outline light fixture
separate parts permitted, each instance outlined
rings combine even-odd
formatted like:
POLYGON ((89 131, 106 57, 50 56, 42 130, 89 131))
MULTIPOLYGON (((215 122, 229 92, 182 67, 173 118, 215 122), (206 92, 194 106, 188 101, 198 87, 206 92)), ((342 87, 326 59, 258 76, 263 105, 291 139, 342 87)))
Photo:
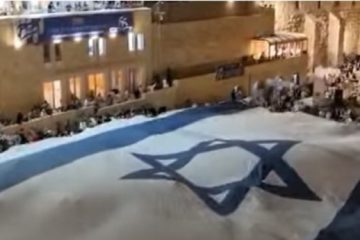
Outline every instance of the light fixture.
POLYGON ((62 41, 63 40, 59 37, 55 37, 52 42, 54 43, 52 44, 60 44, 62 41))
POLYGON ((135 51, 135 43, 136 45, 135 41, 136 43, 135 33, 131 31, 129 31, 128 34, 128 50, 131 52, 135 51))
POLYGON ((97 32, 93 32, 92 34, 91 32, 91 36, 90 39, 94 40, 99 38, 99 34, 97 32))
POLYGON ((117 37, 118 31, 118 29, 116 28, 110 28, 109 31, 109 37, 113 39, 117 37))
POLYGON ((25 44, 17 37, 15 37, 14 40, 14 48, 17 50, 21 48, 23 48, 21 47, 25 44))
POLYGON ((76 34, 74 37, 74 41, 78 43, 82 41, 82 35, 80 34, 76 34))

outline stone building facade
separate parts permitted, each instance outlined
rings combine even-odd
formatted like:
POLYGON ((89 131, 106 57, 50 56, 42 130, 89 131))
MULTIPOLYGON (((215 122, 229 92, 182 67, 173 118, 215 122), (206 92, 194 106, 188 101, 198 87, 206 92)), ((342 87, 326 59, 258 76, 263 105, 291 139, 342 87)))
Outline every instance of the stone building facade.
POLYGON ((360 18, 360 2, 354 1, 301 1, 277 2, 263 1, 261 4, 274 9, 275 11, 275 31, 281 31, 302 32, 307 34, 308 38, 313 41, 309 49, 309 67, 312 68, 318 65, 337 65, 341 60, 342 54, 360 53, 360 32, 359 28, 360 18), (307 28, 312 28, 311 25, 314 25, 312 30, 307 28), (334 49, 337 51, 335 54, 334 49))

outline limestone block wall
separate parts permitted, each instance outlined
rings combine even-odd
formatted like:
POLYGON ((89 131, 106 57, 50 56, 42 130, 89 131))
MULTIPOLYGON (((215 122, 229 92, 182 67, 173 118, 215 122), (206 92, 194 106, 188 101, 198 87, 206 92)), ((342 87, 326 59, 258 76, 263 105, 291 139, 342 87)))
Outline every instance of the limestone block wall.
POLYGON ((288 59, 282 59, 270 62, 249 66, 245 68, 245 72, 243 76, 217 81, 215 78, 215 73, 207 74, 189 78, 179 79, 177 88, 176 99, 177 104, 180 105, 184 103, 187 99, 191 99, 193 101, 201 103, 219 101, 229 97, 229 94, 232 88, 236 85, 238 85, 246 95, 250 94, 251 85, 258 81, 263 81, 269 78, 277 76, 282 76, 286 79, 290 78, 293 73, 298 72, 303 80, 307 72, 307 56, 305 55, 299 57, 288 59))
POLYGON ((341 61, 342 63, 342 48, 344 41, 344 26, 342 18, 338 15, 334 13, 330 12, 329 14, 328 39, 327 58, 329 67, 330 66, 337 66, 341 61))
POLYGON ((359 27, 360 21, 360 11, 352 9, 353 10, 349 10, 340 12, 341 17, 343 18, 345 23, 344 38, 344 44, 343 49, 345 54, 354 53, 358 53, 360 52, 358 48, 359 45, 360 47, 360 31, 359 27))
POLYGON ((178 68, 219 61, 237 58, 250 54, 250 47, 251 39, 258 35, 274 33, 274 16, 273 11, 260 14, 256 14, 248 16, 236 16, 205 20, 181 22, 176 23, 154 24, 153 29, 154 44, 153 48, 154 52, 153 55, 160 70, 169 67, 178 68))
POLYGON ((144 34, 144 41, 145 47, 143 51, 130 52, 128 49, 128 43, 127 36, 119 36, 114 39, 106 38, 106 55, 102 57, 89 57, 88 52, 88 41, 84 38, 81 42, 67 41, 64 40, 61 44, 61 62, 56 62, 54 58, 55 54, 54 48, 51 44, 51 63, 44 63, 42 44, 36 45, 28 44, 19 49, 15 49, 13 45, 14 33, 14 19, 2 19, 0 22, 0 72, 1 76, 0 81, 0 112, 5 112, 10 115, 14 115, 19 111, 27 112, 32 107, 43 100, 43 83, 49 81, 61 80, 62 88, 67 90, 62 92, 62 98, 66 100, 66 95, 69 91, 66 85, 70 76, 80 76, 82 79, 82 84, 86 85, 86 78, 88 74, 103 72, 106 79, 110 79, 110 71, 114 70, 118 70, 122 68, 139 67, 138 81, 144 82, 150 79, 152 74, 152 34, 151 11, 147 9, 142 9, 134 12, 134 31, 140 32, 144 34))
POLYGON ((299 32, 312 32, 305 29, 305 15, 308 14, 312 16, 317 24, 315 34, 318 36, 307 36, 315 40, 314 50, 309 50, 314 54, 313 59, 308 62, 318 65, 325 65, 331 62, 328 58, 327 54, 329 53, 328 49, 329 35, 329 19, 328 17, 330 12, 337 14, 343 19, 344 29, 342 32, 343 36, 337 38, 344 39, 340 46, 339 51, 346 54, 360 52, 360 32, 359 28, 360 20, 360 2, 354 1, 309 1, 275 2, 270 2, 264 1, 275 9, 275 30, 299 32))
POLYGON ((328 13, 325 11, 318 11, 311 14, 314 18, 316 23, 316 30, 315 34, 318 35, 314 38, 316 39, 314 47, 314 62, 315 66, 318 65, 326 65, 327 61, 327 56, 328 38, 329 30, 328 32, 329 22, 328 13))

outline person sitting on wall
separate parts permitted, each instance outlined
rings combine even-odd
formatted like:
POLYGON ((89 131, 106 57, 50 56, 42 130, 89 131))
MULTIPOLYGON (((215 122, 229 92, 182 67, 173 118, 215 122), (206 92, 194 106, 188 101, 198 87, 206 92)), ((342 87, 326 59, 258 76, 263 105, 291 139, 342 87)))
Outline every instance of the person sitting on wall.
POLYGON ((81 108, 82 105, 80 100, 76 95, 72 94, 70 96, 70 102, 68 108, 71 109, 77 109, 81 108))
POLYGON ((84 101, 84 106, 87 107, 92 106, 94 104, 95 100, 95 95, 94 91, 90 91, 87 97, 84 101))
POLYGON ((166 72, 166 76, 167 84, 169 87, 172 87, 173 83, 173 74, 170 68, 167 68, 166 72))
POLYGON ((105 101, 105 105, 108 106, 112 105, 114 102, 114 94, 115 93, 111 92, 107 94, 105 101))
POLYGON ((125 90, 124 93, 123 97, 123 101, 128 101, 130 99, 130 95, 128 90, 125 90))
POLYGON ((231 92, 231 101, 233 102, 237 102, 238 98, 239 98, 243 97, 240 95, 242 95, 241 90, 240 90, 238 85, 234 86, 234 87, 231 92))
POLYGON ((141 86, 137 86, 139 87, 136 87, 134 91, 134 95, 135 99, 137 99, 141 98, 141 86))
POLYGON ((123 99, 122 98, 121 92, 117 89, 114 89, 117 91, 114 91, 114 101, 115 103, 119 103, 122 102, 123 99))
POLYGON ((155 85, 154 88, 154 90, 158 90, 163 88, 163 83, 159 74, 155 74, 154 77, 153 81, 155 85))
POLYGON ((16 123, 20 125, 21 124, 22 124, 24 117, 22 113, 20 112, 18 112, 16 119, 16 123))

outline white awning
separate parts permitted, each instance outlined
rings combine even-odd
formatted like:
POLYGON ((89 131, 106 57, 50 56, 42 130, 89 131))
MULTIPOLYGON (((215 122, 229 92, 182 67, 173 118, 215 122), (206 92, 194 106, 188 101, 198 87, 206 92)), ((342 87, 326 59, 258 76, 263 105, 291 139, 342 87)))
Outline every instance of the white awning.
POLYGON ((269 44, 282 43, 293 42, 307 40, 307 39, 306 35, 301 33, 283 32, 279 32, 272 35, 265 36, 261 36, 254 39, 254 40, 261 41, 265 41, 269 43, 269 44))

